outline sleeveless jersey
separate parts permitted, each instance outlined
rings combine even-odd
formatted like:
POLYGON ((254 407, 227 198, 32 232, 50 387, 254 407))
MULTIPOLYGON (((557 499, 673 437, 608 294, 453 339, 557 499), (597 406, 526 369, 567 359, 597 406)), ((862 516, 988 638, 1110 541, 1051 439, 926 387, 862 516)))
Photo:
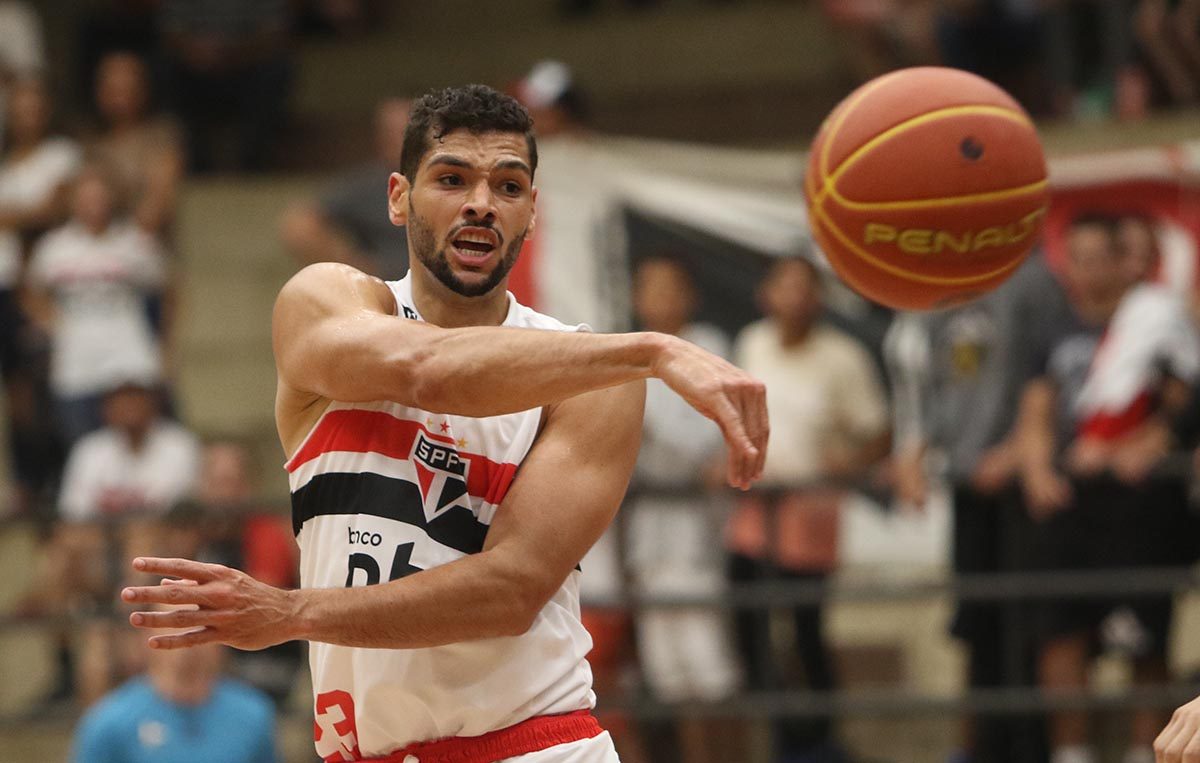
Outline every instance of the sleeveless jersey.
MULTIPOLYGON (((285 467, 289 473, 294 528, 301 550, 301 586, 308 588, 350 587, 386 582, 481 551, 490 524, 535 437, 541 418, 541 409, 485 418, 436 414, 390 402, 355 404, 332 402, 285 467)), ((328 762, 383 755, 413 743, 453 736, 477 736, 540 715, 564 713, 594 707, 590 668, 585 658, 592 641, 580 621, 577 569, 538 614, 531 628, 521 636, 493 638, 421 649, 370 649, 311 643, 310 662, 315 698, 314 733, 317 753, 328 762)), ((509 293, 509 308, 503 326, 551 330, 577 330, 519 304, 509 293)), ((401 316, 418 321, 408 277, 389 284, 401 316)))

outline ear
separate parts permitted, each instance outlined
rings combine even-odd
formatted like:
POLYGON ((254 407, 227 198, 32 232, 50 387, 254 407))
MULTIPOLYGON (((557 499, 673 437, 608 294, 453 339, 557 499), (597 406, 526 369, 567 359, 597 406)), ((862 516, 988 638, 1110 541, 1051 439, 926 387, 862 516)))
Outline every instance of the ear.
POLYGON ((410 183, 403 175, 394 172, 390 174, 388 182, 388 204, 389 218, 395 226, 406 226, 408 218, 410 183))
POLYGON ((531 190, 532 209, 531 214, 530 221, 526 229, 526 239, 530 238, 533 234, 536 228, 537 214, 537 205, 538 189, 535 185, 531 190))

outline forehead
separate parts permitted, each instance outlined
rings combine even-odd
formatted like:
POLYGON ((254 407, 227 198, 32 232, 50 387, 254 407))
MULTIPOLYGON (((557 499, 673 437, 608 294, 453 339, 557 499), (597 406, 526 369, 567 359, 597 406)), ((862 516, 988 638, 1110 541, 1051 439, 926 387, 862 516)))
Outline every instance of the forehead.
POLYGON ((449 156, 467 162, 476 167, 486 168, 502 161, 517 159, 529 166, 530 162, 529 148, 524 134, 513 132, 499 132, 495 131, 474 133, 464 128, 460 128, 450 132, 440 138, 431 138, 429 149, 421 160, 423 167, 449 156))
POLYGON ((679 263, 663 259, 649 259, 643 261, 638 268, 637 274, 643 281, 654 281, 658 283, 665 281, 674 284, 689 284, 691 280, 690 276, 679 263))

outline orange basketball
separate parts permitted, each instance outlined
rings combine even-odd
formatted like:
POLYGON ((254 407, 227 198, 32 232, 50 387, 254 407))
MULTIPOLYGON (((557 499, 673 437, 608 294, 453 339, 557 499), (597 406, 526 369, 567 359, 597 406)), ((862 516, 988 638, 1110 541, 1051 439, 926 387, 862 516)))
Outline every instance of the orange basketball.
POLYGON ((864 84, 838 105, 822 124, 811 150, 805 183, 810 223, 817 242, 840 277, 865 297, 897 309, 932 309, 964 302, 997 286, 1014 272, 1039 237, 1048 204, 1046 163, 1035 127, 1019 104, 1000 88, 973 74, 949 68, 923 67, 895 71, 864 84))

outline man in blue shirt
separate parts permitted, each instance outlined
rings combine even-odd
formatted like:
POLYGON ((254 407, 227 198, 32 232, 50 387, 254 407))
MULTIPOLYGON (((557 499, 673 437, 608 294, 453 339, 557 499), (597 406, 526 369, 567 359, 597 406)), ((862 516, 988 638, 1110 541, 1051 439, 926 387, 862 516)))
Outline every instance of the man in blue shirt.
POLYGON ((221 677, 225 646, 207 645, 189 650, 149 650, 147 675, 131 680, 102 699, 85 714, 77 730, 71 757, 71 763, 260 763, 277 763, 274 708, 267 697, 252 687, 221 677))

